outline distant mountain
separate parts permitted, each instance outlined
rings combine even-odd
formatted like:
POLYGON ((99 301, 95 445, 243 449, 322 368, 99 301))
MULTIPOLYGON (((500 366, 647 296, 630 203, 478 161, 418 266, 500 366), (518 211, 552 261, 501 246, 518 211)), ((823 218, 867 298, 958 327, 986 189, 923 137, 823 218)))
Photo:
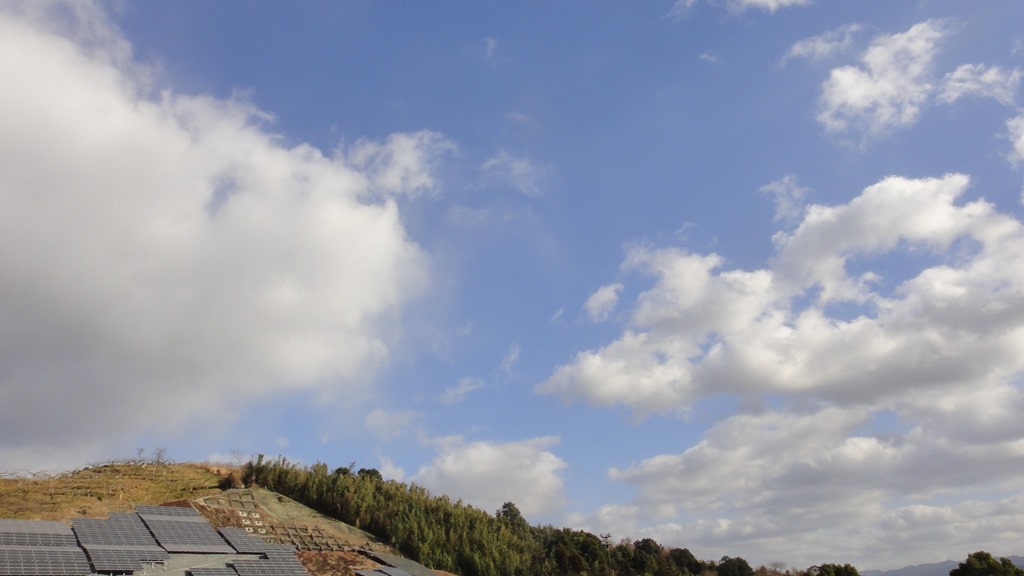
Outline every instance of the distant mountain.
MULTIPOLYGON (((948 560, 941 562, 929 564, 914 565, 892 570, 885 571, 879 570, 870 570, 860 571, 860 576, 948 576, 949 572, 958 566, 961 561, 948 560)), ((1020 556, 1007 556, 1016 565, 1020 567, 1024 567, 1024 557, 1020 556)))

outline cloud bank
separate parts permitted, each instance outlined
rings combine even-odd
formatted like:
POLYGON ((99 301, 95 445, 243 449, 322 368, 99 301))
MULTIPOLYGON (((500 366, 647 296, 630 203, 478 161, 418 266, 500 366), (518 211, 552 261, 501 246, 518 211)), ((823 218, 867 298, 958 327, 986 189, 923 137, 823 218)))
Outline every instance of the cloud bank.
POLYGON ((306 144, 289 145, 269 130, 268 116, 243 100, 153 91, 142 66, 131 61, 128 45, 97 11, 82 3, 59 21, 47 5, 5 4, 0 13, 0 151, 0 402, 0 460, 12 466, 41 467, 122 453, 144 433, 208 424, 268 396, 299 389, 326 398, 367 378, 387 358, 401 312, 429 283, 429 258, 406 234, 395 198, 438 190, 431 167, 452 145, 434 132, 394 134, 381 141, 362 140, 329 156, 306 144))
POLYGON ((731 396, 745 408, 710 428, 696 444, 610 471, 610 477, 635 488, 633 503, 603 508, 580 523, 596 530, 652 535, 666 543, 698 547, 711 557, 739 546, 762 558, 782 553, 789 561, 818 562, 872 556, 883 566, 893 551, 892 534, 907 535, 901 558, 975 544, 1009 554, 1024 532, 1010 527, 993 540, 986 521, 1012 523, 1002 512, 985 519, 982 511, 1020 508, 1022 485, 1018 471, 1024 462, 1021 382, 1024 340, 1024 225, 983 199, 963 200, 971 183, 966 175, 950 174, 936 178, 885 177, 845 205, 808 205, 796 227, 775 235, 776 254, 764 269, 730 269, 723 257, 671 248, 630 250, 623 267, 653 277, 653 285, 635 299, 627 327, 618 339, 600 348, 582 352, 539 385, 538 391, 596 405, 629 407, 640 416, 662 413, 694 414, 705 400, 731 396))

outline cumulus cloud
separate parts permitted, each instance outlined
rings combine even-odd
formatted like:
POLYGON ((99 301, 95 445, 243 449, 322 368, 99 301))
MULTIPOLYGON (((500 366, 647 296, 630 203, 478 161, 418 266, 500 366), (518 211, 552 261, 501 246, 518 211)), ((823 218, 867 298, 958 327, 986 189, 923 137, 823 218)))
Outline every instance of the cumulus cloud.
POLYGON ((834 55, 844 53, 851 49, 855 35, 864 27, 855 23, 845 25, 820 35, 800 40, 793 44, 783 57, 782 62, 784 63, 793 58, 800 58, 815 61, 823 60, 834 55))
POLYGON ((529 197, 536 197, 542 194, 542 183, 546 176, 546 169, 537 165, 528 159, 516 157, 509 154, 504 150, 500 150, 494 155, 488 159, 479 167, 486 180, 502 183, 509 186, 523 194, 529 197))
POLYGON ((0 55, 0 74, 7 82, 0 94, 0 309, 5 317, 0 329, 0 462, 69 463, 124 449, 115 441, 224 418, 269 395, 304 389, 325 398, 360 385, 387 359, 398 315, 425 287, 429 277, 428 257, 405 233, 395 198, 437 190, 431 165, 453 145, 432 132, 391 135, 382 141, 362 140, 329 156, 306 144, 290 146, 267 130, 267 116, 247 102, 164 92, 155 95, 127 57, 126 42, 104 21, 74 12, 64 27, 53 25, 49 12, 6 3, 0 13, 0 55))
POLYGON ((1013 105, 1021 78, 1021 69, 1005 70, 998 66, 987 66, 980 64, 964 64, 944 76, 942 89, 937 98, 939 102, 951 104, 963 97, 968 96, 990 97, 1005 105, 1013 105))
MULTIPOLYGON (((931 558, 933 549, 949 550, 991 534, 978 513, 1010 502, 1019 508, 1024 488, 1016 471, 1024 464, 1024 423, 1016 416, 1024 406, 1024 360, 1018 352, 1024 345, 1024 224, 982 199, 963 200, 971 183, 966 175, 951 174, 936 178, 886 177, 843 205, 808 205, 795 229, 775 236, 776 253, 763 269, 729 269, 721 256, 668 248, 638 248, 628 253, 624 268, 653 276, 653 286, 638 296, 623 335, 603 347, 585 351, 553 373, 537 390, 599 405, 625 405, 639 414, 692 411, 703 400, 728 395, 747 408, 713 426, 696 444, 610 471, 611 478, 636 488, 636 501, 581 520, 596 530, 611 530, 610 518, 669 544, 699 546, 711 556, 737 547, 806 563, 872 557, 881 562, 892 553, 892 534, 907 534, 903 557, 931 558), (895 277, 887 263, 897 258, 908 271, 895 277), (825 549, 833 556, 806 556, 825 549), (639 518, 662 518, 638 525, 639 518), (944 518, 942 528, 929 523, 944 518)), ((1012 527, 994 544, 1006 547, 1024 536, 1022 528, 1012 527)))
POLYGON ((941 42, 947 34, 946 28, 941 21, 931 20, 915 25, 905 32, 878 36, 863 54, 858 65, 851 65, 833 69, 828 79, 822 85, 818 119, 829 132, 841 132, 853 129, 863 130, 869 134, 877 134, 912 125, 916 122, 922 106, 927 102, 934 89, 932 82, 933 63, 941 42))
POLYGON ((511 442, 465 441, 459 438, 450 438, 439 443, 439 453, 431 463, 421 468, 411 480, 426 487, 461 499, 488 512, 496 510, 506 501, 513 501, 526 517, 550 514, 563 504, 564 497, 561 473, 567 466, 563 460, 549 450, 560 441, 557 437, 549 436, 511 442))
POLYGON ((594 322, 601 322, 607 319, 616 306, 618 302, 619 295, 624 287, 621 283, 617 283, 603 286, 594 292, 587 300, 584 307, 590 319, 594 322))

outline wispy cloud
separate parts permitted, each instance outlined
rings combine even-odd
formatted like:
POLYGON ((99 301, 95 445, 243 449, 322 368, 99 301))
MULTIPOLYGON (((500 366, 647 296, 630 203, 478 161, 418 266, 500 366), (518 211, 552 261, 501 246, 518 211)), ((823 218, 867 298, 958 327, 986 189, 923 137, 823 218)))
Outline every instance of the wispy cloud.
POLYGON ((514 373, 513 371, 515 366, 520 361, 521 347, 517 342, 512 342, 508 351, 499 364, 498 371, 501 376, 507 379, 512 377, 514 373))
POLYGON ((546 177, 547 169, 535 164, 529 159, 513 156, 502 149, 485 161, 479 168, 487 181, 501 182, 529 197, 539 197, 542 193, 542 183, 546 177))
POLYGON ((585 303, 584 308, 592 322, 601 322, 607 319, 618 303, 619 295, 624 287, 621 283, 616 283, 601 287, 592 294, 585 303))
POLYGON ((971 96, 992 98, 1005 105, 1012 106, 1016 98, 1016 93, 1022 77, 1021 69, 1006 70, 998 66, 988 66, 980 64, 964 64, 944 76, 942 88, 937 98, 940 103, 952 104, 964 97, 971 96))
POLYGON ((849 51, 852 47, 855 35, 863 29, 862 25, 854 23, 845 25, 820 35, 800 40, 793 44, 782 58, 782 63, 785 64, 788 60, 797 58, 818 61, 849 51))
POLYGON ((760 187, 761 192, 770 195, 775 202, 776 210, 773 220, 777 222, 784 222, 789 223, 797 221, 802 214, 805 199, 809 190, 799 185, 797 177, 793 174, 789 174, 780 179, 760 187))
POLYGON ((482 389, 485 385, 483 381, 477 378, 464 377, 460 379, 454 387, 446 388, 438 400, 442 404, 450 405, 459 403, 465 400, 466 396, 471 392, 482 389))

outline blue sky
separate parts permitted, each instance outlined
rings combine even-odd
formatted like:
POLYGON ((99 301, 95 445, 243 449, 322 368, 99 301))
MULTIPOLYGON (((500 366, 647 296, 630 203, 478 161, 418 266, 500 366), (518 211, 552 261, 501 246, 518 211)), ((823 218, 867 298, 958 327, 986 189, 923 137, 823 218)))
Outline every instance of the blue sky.
POLYGON ((1021 107, 1024 5, 1009 1, 680 0, 676 2, 449 3, 315 2, 0 2, 0 350, 0 462, 5 470, 65 469, 161 447, 175 460, 234 460, 239 454, 283 454, 294 461, 366 466, 491 510, 512 499, 530 520, 690 548, 701 559, 741 555, 753 564, 850 562, 865 570, 960 558, 980 548, 1001 555, 1022 553, 1024 360, 1024 112, 1021 107))

